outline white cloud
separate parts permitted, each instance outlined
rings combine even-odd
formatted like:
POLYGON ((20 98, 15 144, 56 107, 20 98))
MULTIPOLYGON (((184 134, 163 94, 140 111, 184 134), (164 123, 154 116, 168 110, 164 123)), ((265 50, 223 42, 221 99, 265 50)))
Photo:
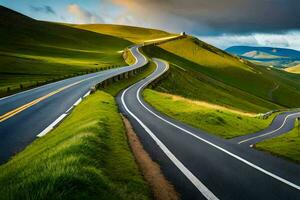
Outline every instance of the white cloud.
POLYGON ((231 46, 239 45, 260 46, 280 47, 285 48, 289 48, 297 50, 300 50, 300 33, 299 31, 295 31, 293 32, 289 32, 281 34, 261 34, 239 35, 231 35, 211 36, 207 36, 199 37, 200 39, 218 47, 224 49, 231 46))
POLYGON ((104 21, 99 15, 92 13, 79 6, 78 4, 69 4, 67 8, 68 12, 74 16, 76 18, 72 21, 74 21, 74 23, 103 23, 104 21))

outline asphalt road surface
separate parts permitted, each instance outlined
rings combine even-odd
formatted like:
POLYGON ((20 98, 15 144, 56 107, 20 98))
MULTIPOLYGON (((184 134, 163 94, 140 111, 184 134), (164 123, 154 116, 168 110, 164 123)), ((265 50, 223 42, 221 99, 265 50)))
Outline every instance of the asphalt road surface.
POLYGON ((261 131, 254 133, 231 139, 232 142, 235 142, 241 145, 252 146, 252 145, 262 141, 268 139, 279 136, 280 135, 288 132, 294 128, 295 126, 295 120, 300 117, 300 112, 298 111, 292 111, 290 112, 285 112, 280 114, 274 118, 270 126, 267 128, 261 131))
POLYGON ((138 46, 133 46, 130 50, 137 59, 137 62, 131 66, 118 68, 81 76, 75 77, 46 85, 14 95, 0 99, 0 163, 4 163, 13 155, 23 149, 35 139, 37 135, 41 133, 50 125, 68 110, 73 107, 73 105, 89 91, 91 87, 101 82, 106 79, 125 72, 144 66, 148 61, 138 50, 138 46))
POLYGON ((300 199, 300 166, 292 163, 245 146, 210 135, 202 131, 189 126, 170 118, 165 115, 160 113, 143 101, 141 93, 144 88, 153 80, 164 72, 169 66, 164 62, 155 58, 158 68, 154 73, 147 78, 137 83, 120 93, 117 99, 121 112, 129 119, 146 150, 154 160, 160 165, 164 173, 181 195, 182 199, 226 199, 231 200, 236 199, 240 200, 249 199, 293 200, 300 199))
MULTIPOLYGON (((281 134, 291 128, 293 120, 299 114, 287 113, 278 116, 267 130, 247 136, 233 140, 224 140, 179 122, 160 113, 143 101, 141 94, 142 90, 153 80, 157 78, 167 70, 168 64, 158 59, 154 59, 157 65, 157 70, 148 77, 123 91, 117 98, 120 109, 129 119, 147 151, 155 162, 159 163, 164 173, 181 195, 182 199, 280 199, 300 199, 300 166, 284 160, 253 149, 247 146, 260 140, 281 134)), ((76 77, 50 84, 14 95, 0 99, 0 163, 7 161, 10 157, 24 148, 46 129, 75 105, 82 97, 86 95, 91 87, 106 79, 142 66, 148 61, 138 50, 138 46, 133 46, 131 50, 137 61, 134 65, 76 77)))

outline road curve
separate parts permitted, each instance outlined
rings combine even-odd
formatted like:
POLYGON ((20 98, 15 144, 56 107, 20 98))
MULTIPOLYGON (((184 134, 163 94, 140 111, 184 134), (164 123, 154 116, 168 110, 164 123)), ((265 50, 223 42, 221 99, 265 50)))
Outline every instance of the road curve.
POLYGON ((289 112, 285 112, 280 114, 275 117, 270 125, 265 129, 252 134, 245 135, 240 137, 238 137, 231 139, 232 142, 240 144, 240 145, 251 146, 257 143, 267 139, 273 138, 288 132, 294 128, 295 126, 295 120, 300 117, 300 112, 298 111, 291 111, 289 112))
POLYGON ((5 162, 13 155, 23 149, 35 139, 37 135, 42 133, 49 125, 54 124, 65 115, 66 111, 73 107, 74 104, 78 103, 80 98, 87 94, 91 87, 111 77, 142 67, 148 62, 144 55, 139 52, 138 45, 130 48, 130 50, 136 58, 136 63, 130 66, 118 68, 76 77, 49 84, 0 99, 0 164, 5 162))
POLYGON ((241 145, 215 137, 204 132, 177 121, 165 115, 160 113, 146 103, 142 98, 142 91, 150 82, 161 75, 167 68, 167 64, 161 60, 155 59, 157 66, 157 70, 147 78, 135 84, 123 91, 118 95, 117 100, 121 112, 129 119, 145 148, 155 162, 159 163, 164 173, 181 195, 182 199, 270 199, 274 200, 279 199, 300 199, 300 166, 241 145))

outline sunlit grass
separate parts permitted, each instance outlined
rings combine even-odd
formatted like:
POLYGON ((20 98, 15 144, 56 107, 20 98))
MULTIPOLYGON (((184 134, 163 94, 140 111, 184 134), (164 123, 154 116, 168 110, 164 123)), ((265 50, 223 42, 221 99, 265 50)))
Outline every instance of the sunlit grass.
POLYGON ((295 122, 295 128, 289 132, 280 136, 270 139, 264 141, 255 145, 257 149, 265 151, 277 156, 286 158, 287 159, 300 163, 300 134, 298 126, 299 126, 299 122, 295 122))
POLYGON ((288 72, 295 73, 299 74, 300 72, 300 64, 297 65, 292 67, 291 67, 284 69, 288 72))
POLYGON ((168 115, 171 117, 195 127, 217 135, 227 139, 247 134, 261 130, 267 127, 270 123, 272 119, 270 118, 266 120, 261 119, 256 116, 256 113, 251 113, 243 111, 212 104, 207 102, 193 101, 192 100, 177 96, 158 92, 156 91, 147 89, 144 93, 145 100, 153 106, 159 111, 168 115))
MULTIPOLYGON (((299 85, 300 76, 273 69, 270 70, 265 67, 247 63, 247 62, 230 55, 223 51, 192 37, 165 43, 157 47, 153 46, 143 47, 149 56, 162 58, 186 70, 183 79, 175 75, 169 76, 166 80, 161 82, 156 89, 161 86, 169 92, 190 98, 202 100, 207 91, 200 90, 200 86, 195 82, 204 82, 205 85, 209 84, 211 89, 211 93, 222 90, 228 93, 227 97, 221 98, 209 98, 214 101, 219 101, 234 107, 233 102, 235 98, 248 101, 254 105, 267 109, 275 109, 281 107, 300 107, 300 83, 299 85), (176 87, 171 87, 173 82, 179 82, 176 87), (231 95, 233 98, 226 98, 231 95), (194 84, 185 84, 194 82, 194 84), (166 82, 169 82, 168 87, 166 82)), ((248 106, 237 105, 237 108, 247 109, 248 106)), ((253 111, 259 111, 255 107, 253 111)))
POLYGON ((165 32, 160 30, 152 29, 137 27, 120 25, 102 24, 89 24, 87 25, 75 25, 75 27, 82 29, 104 34, 111 35, 125 39, 131 41, 135 43, 141 43, 147 40, 151 40, 159 38, 172 36, 173 34, 165 32))
POLYGON ((11 91, 26 86, 35 86, 32 82, 38 81, 43 82, 52 79, 57 79, 64 76, 69 76, 73 74, 96 70, 104 67, 113 66, 122 66, 126 65, 122 57, 120 51, 133 43, 120 38, 93 32, 83 30, 60 24, 38 21, 31 19, 8 10, 2 9, 0 15, 0 36, 1 40, 0 47, 0 96, 6 95, 8 89, 11 91))
POLYGON ((53 131, 49 133, 44 137, 35 141, 24 150, 7 163, 0 167, 0 199, 108 199, 149 199, 151 195, 148 187, 140 173, 128 146, 123 123, 119 114, 113 97, 107 93, 101 92, 96 92, 83 101, 61 125, 53 131))

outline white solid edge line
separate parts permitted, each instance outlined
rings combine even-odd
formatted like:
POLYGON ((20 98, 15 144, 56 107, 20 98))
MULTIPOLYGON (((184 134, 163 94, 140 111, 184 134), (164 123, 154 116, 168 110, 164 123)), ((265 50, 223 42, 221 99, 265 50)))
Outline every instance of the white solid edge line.
POLYGON ((65 114, 63 114, 52 123, 45 129, 39 134, 38 133, 37 137, 42 137, 52 130, 55 126, 67 116, 67 114, 63 113, 65 114))
MULTIPOLYGON (((88 97, 86 96, 90 95, 91 91, 89 90, 83 97, 78 99, 70 108, 66 110, 64 114, 63 114, 54 121, 40 133, 35 137, 39 137, 39 138, 44 136, 52 130, 55 126, 56 125, 68 115, 71 110, 81 102, 83 98, 88 97)), ((130 50, 135 58, 135 60, 136 60, 134 65, 136 65, 138 63, 138 59, 137 58, 134 54, 131 49, 130 50)), ((89 79, 97 77, 99 75, 96 75, 83 80, 84 81, 88 80, 89 79)), ((147 60, 145 56, 142 54, 141 53, 137 47, 137 49, 138 53, 143 56, 144 59, 147 60)), ((34 88, 30 90, 37 89, 38 88, 34 88)), ((9 97, 4 97, 6 98, 10 97, 8 96, 9 97)), ((44 86, 46 86, 45 84, 44 86)), ((43 87, 42 85, 41 87, 43 87)), ((25 90, 24 92, 26 92, 25 90)), ((22 91, 21 93, 23 93, 22 91)), ((15 93, 14 95, 16 95, 15 93)))
MULTIPOLYGON (((193 184, 207 199, 212 200, 218 200, 218 199, 203 183, 199 181, 199 179, 188 170, 172 153, 153 133, 147 126, 128 109, 124 100, 124 97, 125 93, 132 87, 129 87, 123 92, 121 97, 121 101, 126 111, 140 124, 143 128, 152 138, 160 148, 168 157, 183 174, 190 180, 193 184)), ((162 74, 166 71, 164 71, 160 74, 162 74)))
MULTIPOLYGON (((68 115, 71 110, 81 102, 83 98, 88 97, 86 96, 90 95, 91 91, 89 90, 83 97, 78 99, 70 108, 66 110, 64 114, 63 114, 54 121, 40 133, 35 137, 39 137, 39 138, 44 136, 52 130, 55 126, 56 125, 68 115)), ((140 52, 138 47, 136 46, 134 47, 137 48, 138 53, 143 57, 145 62, 147 61, 146 57, 140 52)), ((134 48, 133 46, 130 50, 131 51, 133 56, 134 56, 136 61, 135 62, 133 65, 136 65, 138 63, 138 59, 134 54, 132 51, 132 48, 134 48)), ((97 77, 99 75, 96 75, 83 80, 84 81, 88 80, 89 79, 97 77)), ((36 89, 38 88, 34 88, 32 89, 36 89)), ((46 86, 45 84, 44 86, 46 86)), ((43 87, 42 85, 41 87, 43 87)), ((26 92, 25 90, 24 92, 26 92)), ((23 93, 22 91, 21 93, 23 93)), ((5 98, 7 98, 6 96, 5 98)))
POLYGON ((283 122, 281 126, 278 128, 272 131, 256 136, 243 140, 237 143, 240 144, 241 144, 248 141, 258 138, 273 134, 274 133, 282 128, 283 128, 283 127, 285 124, 288 118, 292 116, 300 114, 299 112, 291 114, 290 114, 285 117, 283 122))
POLYGON ((147 110, 151 113, 158 118, 175 127, 192 136, 216 148, 225 153, 238 160, 263 173, 275 179, 292 187, 298 190, 300 190, 300 186, 297 185, 287 180, 260 167, 252 163, 237 155, 236 155, 221 147, 216 145, 209 141, 204 139, 197 135, 196 135, 193 133, 165 119, 155 113, 146 107, 142 102, 139 97, 139 95, 141 88, 142 88, 153 80, 152 78, 151 80, 147 82, 140 87, 137 92, 137 97, 140 104, 147 110))
POLYGON ((90 90, 82 97, 85 98, 90 95, 91 91, 90 90))
POLYGON ((81 96, 73 105, 73 106, 77 106, 82 100, 81 96))
POLYGON ((67 109, 65 113, 69 113, 74 107, 73 105, 68 109, 67 109))

